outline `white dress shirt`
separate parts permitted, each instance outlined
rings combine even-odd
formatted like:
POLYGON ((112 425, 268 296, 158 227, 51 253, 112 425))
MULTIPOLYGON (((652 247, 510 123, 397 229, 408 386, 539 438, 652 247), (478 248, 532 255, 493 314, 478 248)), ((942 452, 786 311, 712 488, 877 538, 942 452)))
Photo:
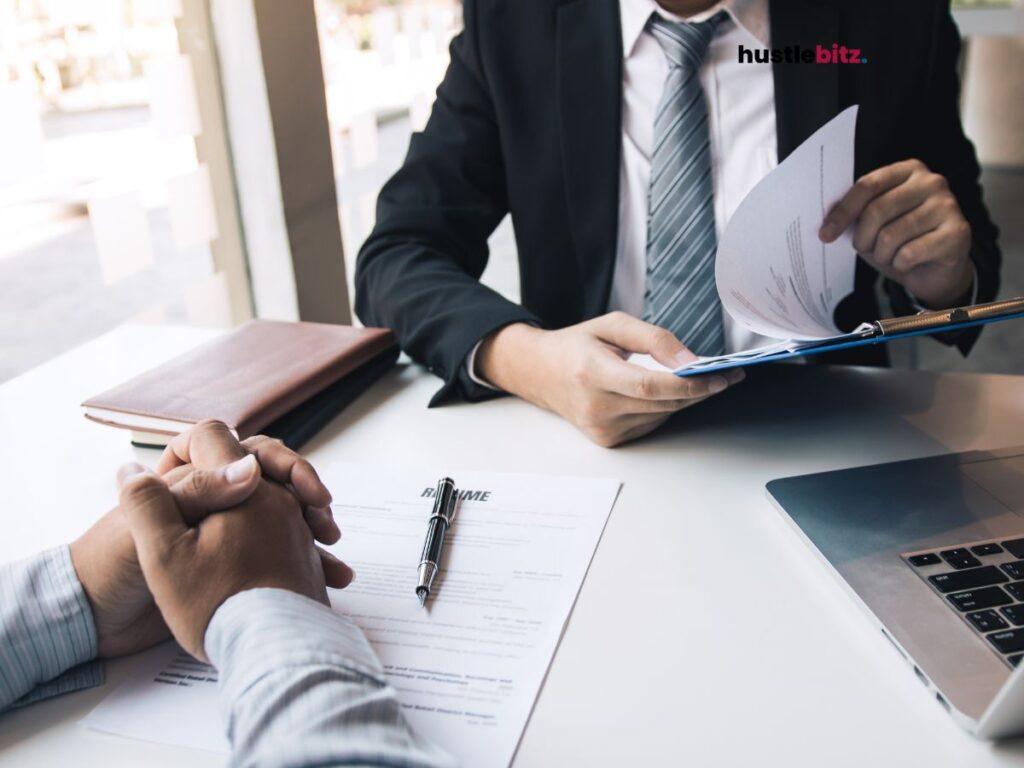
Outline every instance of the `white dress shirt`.
MULTIPOLYGON (((686 20, 668 13, 653 0, 620 0, 623 42, 622 145, 619 194, 619 222, 616 258, 608 310, 621 310, 638 317, 643 316, 646 269, 647 203, 655 113, 669 70, 662 47, 644 27, 653 12, 669 20, 699 22, 724 9, 730 18, 718 26, 699 74, 707 102, 716 231, 718 237, 743 198, 777 163, 777 153, 773 74, 771 64, 738 63, 738 45, 751 49, 770 47, 768 0, 726 0, 686 20)), ((727 352, 750 348, 769 342, 738 325, 723 311, 727 352)))

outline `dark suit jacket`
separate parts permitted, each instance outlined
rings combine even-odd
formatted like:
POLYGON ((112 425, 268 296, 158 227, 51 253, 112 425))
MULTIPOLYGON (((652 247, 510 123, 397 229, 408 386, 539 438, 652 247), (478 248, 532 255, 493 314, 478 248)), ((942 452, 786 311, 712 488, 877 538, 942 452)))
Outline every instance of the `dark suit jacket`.
MULTIPOLYGON (((473 399, 484 395, 463 373, 465 357, 479 340, 506 324, 520 320, 555 329, 598 316, 606 311, 616 252, 621 125, 622 48, 618 0, 464 0, 464 30, 451 44, 451 61, 425 131, 412 137, 405 163, 379 194, 376 225, 358 257, 356 310, 364 323, 392 328, 405 351, 446 381, 433 402, 455 393, 473 399), (523 305, 514 304, 477 282, 488 260, 487 238, 507 213, 511 213, 518 250, 523 305)), ((843 44, 861 49, 867 65, 774 64, 778 158, 784 158, 810 134, 848 105, 860 104, 856 141, 856 175, 903 159, 917 158, 947 179, 973 231, 972 257, 977 268, 979 302, 995 298, 1000 260, 995 229, 983 205, 974 149, 963 133, 958 112, 959 37, 946 5, 936 0, 777 0, 770 4, 772 47, 843 44)), ((858 265, 855 291, 836 311, 842 329, 881 317, 874 290, 879 276, 862 261, 858 265)), ((879 345, 811 359, 856 364, 886 364, 885 349, 879 345)), ((910 312, 907 296, 896 286, 887 286, 897 314, 910 312)), ((966 353, 977 333, 952 340, 966 353)))

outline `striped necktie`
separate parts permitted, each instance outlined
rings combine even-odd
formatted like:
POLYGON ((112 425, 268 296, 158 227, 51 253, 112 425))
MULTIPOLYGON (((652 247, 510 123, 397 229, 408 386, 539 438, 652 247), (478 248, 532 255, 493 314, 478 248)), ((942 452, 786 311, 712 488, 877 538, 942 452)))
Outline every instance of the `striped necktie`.
POLYGON ((693 353, 704 356, 723 354, 726 347, 721 305, 715 282, 716 239, 707 110, 698 72, 717 27, 728 15, 723 11, 701 23, 669 22, 654 13, 647 28, 663 49, 670 68, 655 116, 648 199, 647 258, 644 320, 673 332, 693 353))

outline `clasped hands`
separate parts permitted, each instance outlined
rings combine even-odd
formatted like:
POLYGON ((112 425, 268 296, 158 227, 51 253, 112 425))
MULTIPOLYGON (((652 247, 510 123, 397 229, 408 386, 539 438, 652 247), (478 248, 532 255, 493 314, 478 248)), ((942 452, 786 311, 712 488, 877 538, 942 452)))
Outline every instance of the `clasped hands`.
MULTIPOLYGON (((739 368, 686 379, 628 364, 629 353, 647 354, 672 370, 696 358, 673 334, 619 311, 565 328, 550 331, 519 323, 506 326, 484 339, 476 356, 476 373, 498 388, 553 411, 575 425, 592 441, 608 448, 653 431, 677 411, 696 404, 743 380, 739 368)), ((860 177, 824 220, 818 237, 829 243, 853 226, 853 245, 862 258, 884 276, 903 285, 918 302, 935 309, 952 306, 970 292, 974 273, 970 257, 971 231, 944 177, 929 170, 920 160, 908 160, 883 167, 860 177)))
POLYGON ((118 472, 119 504, 70 545, 72 562, 93 611, 100 658, 135 653, 173 636, 192 656, 205 661, 204 636, 213 614, 224 601, 238 592, 261 587, 284 588, 327 604, 326 587, 344 588, 354 577, 349 567, 314 543, 334 544, 342 535, 330 511, 331 495, 308 462, 278 442, 261 436, 239 442, 222 423, 209 421, 173 439, 153 472, 138 464, 128 464, 118 472))

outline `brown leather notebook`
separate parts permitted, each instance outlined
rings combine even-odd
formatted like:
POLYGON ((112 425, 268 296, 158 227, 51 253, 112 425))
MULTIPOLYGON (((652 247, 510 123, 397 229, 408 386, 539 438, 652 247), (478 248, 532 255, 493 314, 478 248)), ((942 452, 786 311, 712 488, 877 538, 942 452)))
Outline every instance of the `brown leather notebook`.
POLYGON ((357 395, 346 380, 356 380, 360 392, 395 361, 398 350, 390 330, 310 323, 253 320, 230 332, 82 403, 87 418, 104 424, 133 431, 133 441, 145 444, 166 444, 170 438, 202 420, 211 418, 223 421, 243 440, 274 424, 289 424, 293 431, 297 425, 304 439, 314 432, 295 418, 305 403, 317 406, 305 410, 323 422, 357 395), (331 389, 342 394, 331 397, 331 389))

